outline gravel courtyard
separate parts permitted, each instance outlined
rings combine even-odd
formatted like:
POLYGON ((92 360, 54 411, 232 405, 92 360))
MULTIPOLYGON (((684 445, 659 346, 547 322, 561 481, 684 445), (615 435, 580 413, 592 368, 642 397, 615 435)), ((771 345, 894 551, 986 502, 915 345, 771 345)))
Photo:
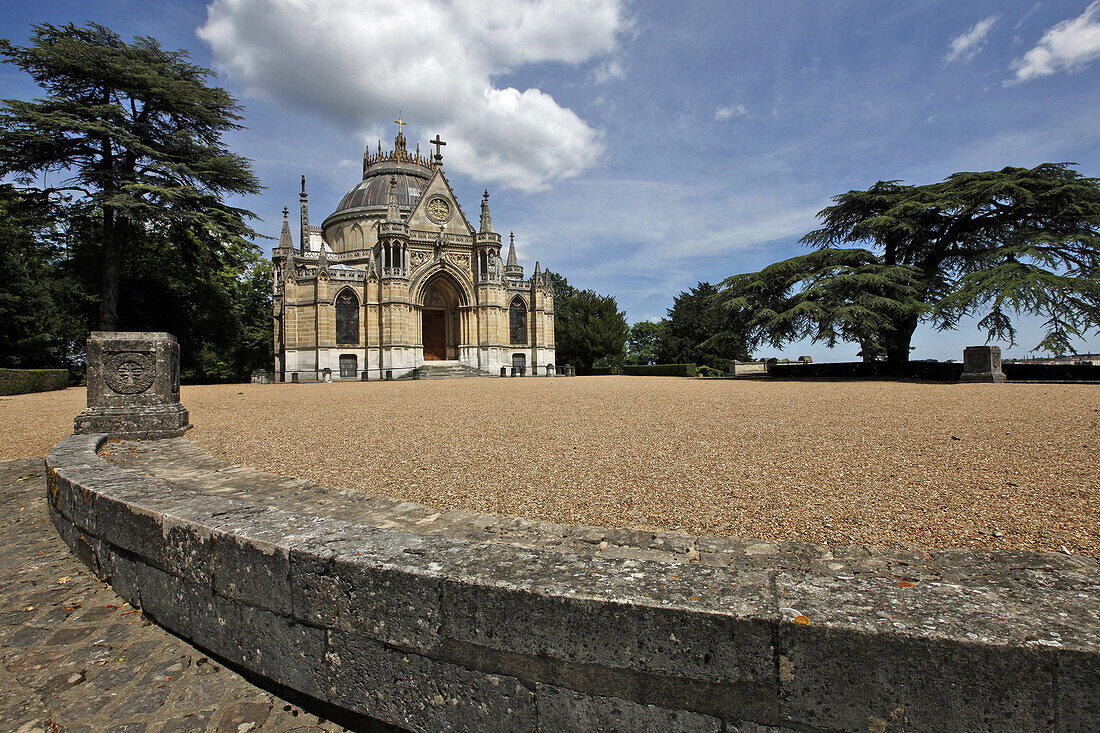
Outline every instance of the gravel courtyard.
MULTIPOLYGON (((441 509, 457 508, 572 523, 678 530, 692 533, 893 547, 1058 550, 1100 555, 1100 387, 1085 385, 969 385, 892 382, 757 382, 628 377, 593 377, 569 379, 496 379, 417 382, 183 387, 182 400, 191 413, 190 440, 214 455, 254 468, 402 498, 441 509)), ((72 418, 83 406, 83 389, 0 398, 0 459, 41 455, 71 430, 72 418)))

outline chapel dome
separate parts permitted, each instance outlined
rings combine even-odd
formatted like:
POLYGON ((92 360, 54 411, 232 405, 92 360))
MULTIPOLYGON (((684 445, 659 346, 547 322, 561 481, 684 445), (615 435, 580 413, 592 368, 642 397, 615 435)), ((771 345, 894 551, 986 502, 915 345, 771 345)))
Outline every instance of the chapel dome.
POLYGON ((391 175, 396 178, 397 205, 404 209, 413 207, 419 200, 428 184, 426 177, 408 172, 378 170, 371 170, 369 175, 354 186, 341 200, 333 213, 336 214, 350 209, 367 208, 385 209, 388 205, 391 175))

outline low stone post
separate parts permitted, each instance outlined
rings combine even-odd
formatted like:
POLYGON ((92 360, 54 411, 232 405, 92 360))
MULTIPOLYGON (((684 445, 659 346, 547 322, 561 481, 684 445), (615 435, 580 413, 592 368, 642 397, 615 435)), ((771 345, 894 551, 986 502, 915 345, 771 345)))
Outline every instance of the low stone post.
POLYGON ((178 341, 173 335, 161 332, 114 332, 94 331, 86 342, 87 361, 87 407, 74 419, 74 432, 78 434, 103 433, 126 439, 153 439, 177 437, 190 428, 188 411, 180 403, 180 365, 178 341))
POLYGON ((500 376, 503 377, 507 377, 507 372, 508 368, 505 366, 501 366, 500 369, 500 376))
POLYGON ((972 346, 964 348, 963 361, 964 365, 963 372, 960 377, 960 382, 973 382, 1004 383, 1006 379, 1001 366, 1001 354, 999 346, 972 346))

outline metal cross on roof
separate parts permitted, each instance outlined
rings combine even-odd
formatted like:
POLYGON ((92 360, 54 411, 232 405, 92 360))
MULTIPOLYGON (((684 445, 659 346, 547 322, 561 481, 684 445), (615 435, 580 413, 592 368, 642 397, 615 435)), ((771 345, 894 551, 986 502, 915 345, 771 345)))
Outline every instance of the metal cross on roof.
POLYGON ((403 121, 401 113, 399 112, 398 120, 394 121, 399 127, 399 135, 403 134, 403 126, 409 123, 403 121))
POLYGON ((441 159, 440 146, 444 146, 447 144, 441 140, 439 135, 437 133, 435 139, 429 141, 430 144, 435 145, 436 149, 435 156, 437 159, 441 159))

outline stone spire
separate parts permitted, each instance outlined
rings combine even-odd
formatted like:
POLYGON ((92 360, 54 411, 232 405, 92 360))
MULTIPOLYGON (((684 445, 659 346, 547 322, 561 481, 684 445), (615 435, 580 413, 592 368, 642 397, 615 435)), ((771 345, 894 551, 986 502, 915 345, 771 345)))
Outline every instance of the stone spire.
POLYGON ((288 220, 289 209, 284 206, 283 215, 282 229, 280 237, 279 246, 280 249, 293 249, 293 242, 288 220))
POLYGON ((519 265, 514 243, 514 232, 510 232, 510 242, 508 254, 507 263, 504 269, 507 278, 523 280, 523 268, 519 265))
POLYGON ((308 215, 308 207, 305 176, 301 176, 300 208, 301 212, 301 231, 300 248, 303 253, 307 251, 309 247, 310 231, 308 215))
POLYGON ((489 196, 487 189, 486 188, 481 204, 481 212, 479 233, 489 233, 493 232, 492 223, 488 200, 489 196))

